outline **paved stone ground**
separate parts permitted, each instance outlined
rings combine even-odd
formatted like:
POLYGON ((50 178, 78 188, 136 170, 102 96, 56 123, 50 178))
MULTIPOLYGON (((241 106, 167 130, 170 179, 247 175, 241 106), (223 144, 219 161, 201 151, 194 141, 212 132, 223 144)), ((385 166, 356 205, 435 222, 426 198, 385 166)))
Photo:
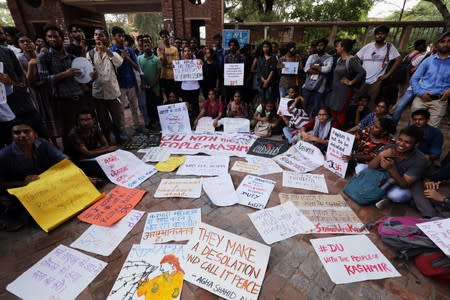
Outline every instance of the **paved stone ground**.
MULTIPOLYGON (((269 263, 259 299, 362 299, 366 300, 391 299, 450 299, 450 287, 433 281, 421 275, 411 263, 411 271, 417 275, 421 282, 417 284, 411 273, 404 268, 397 268, 403 277, 348 284, 334 285, 322 266, 309 241, 313 238, 327 237, 333 235, 299 235, 272 245, 269 263)), ((14 233, 0 232, 0 264, 2 271, 0 275, 0 300, 17 298, 5 290, 7 285, 59 244, 69 245, 90 226, 73 218, 48 234, 39 229, 35 224, 14 233)), ((161 179, 175 177, 174 173, 157 173, 139 187, 149 191, 136 208, 149 212, 193 208, 202 208, 202 221, 212 225, 259 242, 264 243, 246 214, 255 210, 245 206, 217 207, 211 203, 204 192, 199 199, 190 200, 175 198, 156 199, 152 197, 161 179)), ((109 264, 98 277, 79 295, 78 299, 105 299, 112 287, 132 245, 139 242, 144 225, 145 216, 126 237, 110 257, 89 254, 109 264)), ((416 211, 407 205, 393 205, 383 210, 379 210, 374 207, 361 207, 344 196, 347 201, 363 222, 370 223, 385 215, 417 215, 416 211)), ((313 193, 313 192, 282 187, 280 173, 262 177, 276 180, 277 184, 266 207, 272 207, 280 204, 278 193, 313 193)), ((183 288, 181 299, 222 299, 185 281, 183 288)), ((313 173, 321 173, 325 174, 329 192, 333 194, 340 194, 346 182, 323 168, 319 168, 313 173)), ((389 259, 395 256, 394 252, 382 244, 373 228, 368 236, 389 259)), ((238 172, 230 171, 234 184, 237 187, 246 174, 238 172)), ((446 152, 450 148, 448 124, 444 125, 446 140, 446 152)), ((113 188, 113 184, 108 184, 102 189, 105 193, 113 188)))

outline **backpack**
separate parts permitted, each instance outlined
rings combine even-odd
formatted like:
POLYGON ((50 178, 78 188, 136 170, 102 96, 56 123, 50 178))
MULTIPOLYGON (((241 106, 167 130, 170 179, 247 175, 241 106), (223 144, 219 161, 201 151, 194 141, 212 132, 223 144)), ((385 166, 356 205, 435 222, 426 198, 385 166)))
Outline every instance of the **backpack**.
POLYGON ((423 275, 424 275, 443 282, 450 283, 450 258, 445 255, 442 251, 436 251, 432 252, 420 254, 415 257, 414 260, 416 266, 423 275))
POLYGON ((386 193, 386 190, 380 187, 389 179, 388 173, 369 168, 367 168, 351 179, 344 188, 344 193, 346 193, 352 200, 361 205, 369 205, 377 202, 383 198, 386 193))

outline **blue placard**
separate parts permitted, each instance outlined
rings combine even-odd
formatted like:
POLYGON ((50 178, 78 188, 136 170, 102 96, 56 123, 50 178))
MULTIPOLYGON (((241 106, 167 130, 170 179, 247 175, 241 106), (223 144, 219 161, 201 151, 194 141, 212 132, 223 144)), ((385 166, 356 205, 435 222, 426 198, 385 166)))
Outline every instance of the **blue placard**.
POLYGON ((227 29, 226 29, 224 29, 223 32, 223 43, 222 47, 225 49, 228 49, 228 43, 230 39, 234 38, 238 40, 239 42, 240 47, 242 47, 246 44, 250 44, 250 30, 227 29))

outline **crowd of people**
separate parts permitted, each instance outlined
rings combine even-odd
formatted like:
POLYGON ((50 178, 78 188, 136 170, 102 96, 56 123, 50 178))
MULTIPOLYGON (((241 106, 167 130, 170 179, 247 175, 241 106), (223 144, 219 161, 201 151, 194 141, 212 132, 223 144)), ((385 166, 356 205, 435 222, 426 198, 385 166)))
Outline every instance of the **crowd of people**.
POLYGON ((327 53, 328 41, 325 37, 313 41, 305 55, 299 55, 294 41, 280 47, 277 43, 265 41, 257 47, 249 44, 242 45, 234 38, 228 41, 228 50, 222 49, 222 36, 217 34, 210 45, 200 46, 196 38, 184 39, 174 37, 166 30, 161 30, 157 42, 146 34, 138 35, 135 40, 119 27, 112 27, 110 34, 105 28, 95 27, 92 46, 88 47, 83 39, 82 29, 78 25, 70 24, 66 34, 56 25, 48 25, 43 29, 44 37, 31 37, 8 28, 0 28, 0 60, 3 64, 0 81, 5 87, 7 101, 0 101, 0 187, 2 194, 2 224, 11 224, 11 214, 17 207, 6 192, 6 188, 26 185, 57 161, 69 157, 95 179, 102 177, 102 169, 87 159, 115 150, 128 140, 131 126, 135 134, 146 134, 160 129, 157 109, 158 105, 187 102, 192 126, 196 126, 201 117, 211 117, 216 128, 220 131, 222 117, 250 119, 251 128, 266 128, 265 135, 281 133, 290 145, 302 140, 314 144, 325 153, 332 127, 356 134, 353 153, 346 158, 358 173, 367 168, 381 169, 389 173, 391 179, 387 198, 376 205, 382 207, 388 199, 397 202, 414 201, 422 216, 432 217, 450 209, 449 200, 437 191, 436 180, 449 179, 449 160, 442 164, 441 169, 434 168, 441 157, 443 137, 439 127, 446 113, 450 91, 450 31, 442 34, 428 53, 425 40, 416 41, 412 52, 403 58, 392 43, 385 42, 390 28, 382 25, 374 29, 374 41, 364 46, 352 56, 355 40, 337 39, 331 52, 327 53), (174 81, 173 61, 199 59, 203 70, 203 80, 174 81), (243 85, 224 86, 224 64, 244 63, 243 85), (411 124, 396 136, 397 125, 407 104, 411 104, 411 124), (92 72, 84 75, 80 69, 71 66, 76 57, 85 57, 92 66, 92 72), (290 117, 277 110, 281 98, 288 98, 287 107, 290 117), (299 64, 296 74, 282 72, 288 62, 299 64), (124 111, 130 107, 132 124, 125 124, 124 111), (88 81, 80 83, 87 75, 88 81), (64 42, 67 35, 70 43, 64 42))

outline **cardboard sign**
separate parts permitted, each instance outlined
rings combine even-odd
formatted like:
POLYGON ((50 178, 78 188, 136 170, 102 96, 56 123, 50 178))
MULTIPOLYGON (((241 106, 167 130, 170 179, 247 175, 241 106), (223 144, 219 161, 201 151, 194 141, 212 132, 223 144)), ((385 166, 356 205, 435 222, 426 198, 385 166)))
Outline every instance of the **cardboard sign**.
POLYGON ((104 226, 110 226, 117 222, 130 212, 140 201, 146 192, 145 190, 134 189, 130 189, 118 186, 117 186, 104 197, 79 215, 78 219, 84 222, 104 226))
POLYGON ((194 229, 200 225, 201 221, 201 208, 196 209, 190 209, 171 211, 154 212, 148 214, 141 240, 141 245, 167 242, 172 241, 180 241, 189 240, 192 236, 194 229))
POLYGON ((346 162, 341 158, 345 155, 347 156, 351 154, 355 137, 354 135, 342 131, 332 127, 326 155, 327 160, 325 166, 328 169, 332 172, 341 177, 344 178, 348 167, 348 162, 346 162))
POLYGON ((276 173, 281 173, 283 170, 274 160, 260 156, 256 156, 248 154, 245 159, 248 163, 259 165, 259 176, 271 174, 276 173))
POLYGON ((292 116, 288 109, 289 109, 288 105, 289 101, 291 101, 294 99, 282 97, 280 100, 277 113, 278 114, 282 113, 283 116, 292 116))
POLYGON ((232 118, 226 117, 220 120, 223 121, 224 130, 224 133, 228 134, 241 133, 249 133, 250 131, 250 120, 249 120, 245 118, 232 118))
POLYGON ((192 81, 203 80, 203 72, 202 68, 203 62, 199 59, 186 60, 173 60, 173 64, 174 80, 177 81, 192 81))
POLYGON ((208 176, 215 176, 224 175, 228 174, 229 157, 223 156, 186 156, 186 159, 184 163, 177 171, 177 175, 185 175, 208 176))
POLYGON ((184 102, 178 103, 165 105, 161 105, 157 107, 161 128, 162 135, 169 135, 188 134, 192 134, 188 112, 187 104, 184 102))
POLYGON ((225 63, 224 66, 224 85, 227 86, 243 86, 244 84, 244 63, 225 63))
POLYGON ((365 227, 364 223, 360 220, 341 195, 326 195, 316 194, 312 195, 300 194, 291 194, 279 193, 280 203, 292 202, 309 220, 315 224, 315 230, 311 231, 314 233, 326 233, 353 234, 368 234, 369 232, 365 227))
POLYGON ((124 150, 131 150, 144 149, 146 148, 159 146, 161 136, 159 135, 136 135, 131 137, 131 138, 125 145, 121 147, 124 150))
POLYGON ((295 206, 292 202, 286 202, 286 203, 270 208, 257 211, 248 215, 261 236, 268 245, 291 237, 303 233, 307 233, 314 229, 315 227, 295 206))
POLYGON ((250 30, 234 29, 224 29, 222 34, 223 38, 222 46, 225 50, 229 48, 228 44, 231 39, 234 38, 238 40, 240 47, 242 47, 246 44, 250 44, 250 30))
POLYGON ((450 218, 442 220, 438 220, 424 223, 416 224, 423 232, 425 234, 443 251, 445 255, 450 256, 450 218))
POLYGON ((316 191, 324 193, 328 193, 328 189, 326 183, 325 178, 323 174, 304 174, 295 172, 285 171, 283 173, 283 181, 282 185, 285 187, 299 188, 303 189, 316 191))
POLYGON ((352 236, 345 236, 317 239, 310 240, 314 248, 332 281, 337 284, 342 284, 347 283, 386 278, 397 277, 401 276, 393 266, 367 236, 363 235, 354 235, 352 236))
POLYGON ((212 117, 203 117, 198 120, 195 130, 196 133, 213 133, 215 132, 215 128, 213 125, 213 121, 212 117))
POLYGON ((233 171, 242 172, 251 174, 260 175, 261 171, 261 165, 257 164, 250 163, 245 161, 235 161, 235 162, 231 169, 233 171))
POLYGON ((264 138, 258 138, 253 144, 249 150, 248 153, 249 154, 271 158, 276 156, 287 151, 289 148, 289 144, 285 141, 276 141, 264 138))
POLYGON ((258 177, 250 175, 247 175, 242 181, 236 191, 240 200, 240 204, 248 206, 259 209, 263 209, 266 205, 269 199, 271 193, 275 186, 276 182, 271 180, 258 177))
POLYGON ((70 245, 71 247, 76 248, 96 254, 109 257, 125 237, 134 227, 138 223, 145 212, 136 210, 132 210, 127 215, 114 225, 108 227, 95 225, 91 225, 81 236, 70 245))
POLYGON ((290 75, 297 75, 299 70, 299 62, 281 62, 283 63, 283 67, 281 71, 281 74, 290 75))
POLYGON ((194 198, 199 198, 201 194, 201 178, 183 178, 181 179, 162 179, 154 195, 155 198, 171 197, 194 198))
POLYGON ((23 299, 75 299, 99 274, 108 265, 106 263, 63 245, 59 245, 34 265, 6 287, 6 290, 23 299))
POLYGON ((239 203, 239 199, 235 190, 231 177, 228 173, 227 175, 221 176, 216 177, 202 178, 202 185, 205 192, 213 203, 214 205, 221 206, 229 206, 234 204, 239 203))
POLYGON ((39 179, 31 182, 26 186, 18 188, 8 189, 9 193, 16 196, 37 223, 44 231, 48 232, 93 203, 102 196, 100 193, 92 184, 83 172, 69 160, 63 160, 50 168, 46 171, 39 175, 39 179))
POLYGON ((122 150, 116 150, 116 151, 96 157, 98 163, 111 182, 118 185, 129 188, 135 188, 154 174, 157 172, 154 167, 143 162, 133 154, 130 152, 122 150))
POLYGON ((226 299, 257 299, 260 292, 263 280, 265 275, 270 253, 270 247, 206 224, 202 223, 198 229, 194 232, 194 236, 186 246, 186 269, 185 280, 199 287, 226 299))
MULTIPOLYGON (((315 155, 304 151, 306 149, 310 149, 308 145, 308 148, 299 147, 297 146, 298 144, 303 145, 303 141, 299 141, 296 145, 292 146, 289 150, 277 156, 273 157, 273 160, 281 166, 296 172, 302 173, 306 173, 311 171, 323 165, 323 161, 321 163, 315 160, 315 155), (301 152, 297 149, 301 148, 303 152, 301 152)), ((312 147, 316 148, 315 146, 311 145, 312 147)))
POLYGON ((170 158, 170 153, 167 149, 159 147, 152 147, 154 148, 145 149, 147 150, 145 154, 141 160, 146 163, 149 162, 155 162, 166 161, 170 158))
POLYGON ((114 285, 107 299, 110 300, 137 299, 179 299, 182 292, 183 280, 185 271, 184 254, 184 246, 172 244, 162 245, 139 245, 135 244, 132 247, 125 261, 114 285))

